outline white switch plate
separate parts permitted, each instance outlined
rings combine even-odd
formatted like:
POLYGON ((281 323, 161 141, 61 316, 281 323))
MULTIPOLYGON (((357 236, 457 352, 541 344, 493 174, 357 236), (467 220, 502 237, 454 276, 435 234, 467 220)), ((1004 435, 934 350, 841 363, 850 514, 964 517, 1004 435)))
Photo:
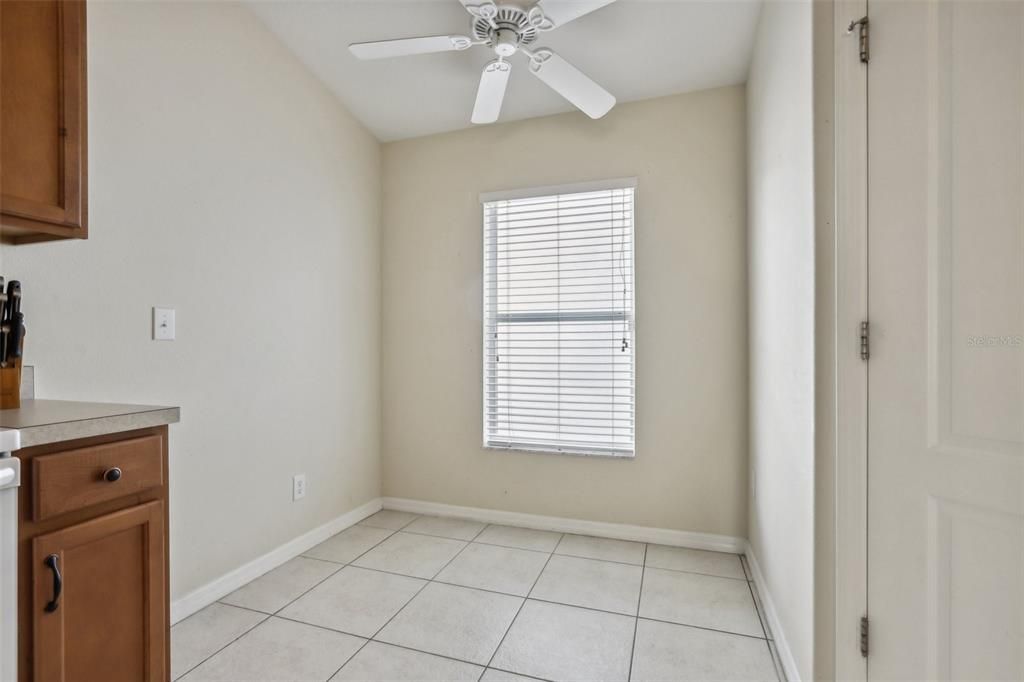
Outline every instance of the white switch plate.
POLYGON ((305 474, 300 474, 293 476, 293 502, 303 498, 306 493, 306 479, 305 474))
POLYGON ((175 309, 167 308, 153 307, 153 340, 175 340, 175 309))

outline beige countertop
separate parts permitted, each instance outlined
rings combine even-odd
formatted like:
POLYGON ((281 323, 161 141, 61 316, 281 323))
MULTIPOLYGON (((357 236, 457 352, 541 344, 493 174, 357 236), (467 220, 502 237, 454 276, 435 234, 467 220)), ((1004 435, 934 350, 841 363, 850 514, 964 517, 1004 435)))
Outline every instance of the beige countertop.
POLYGON ((175 423, 180 420, 180 408, 173 407, 52 400, 22 400, 21 408, 0 410, 0 450, 15 450, 26 447, 175 423))

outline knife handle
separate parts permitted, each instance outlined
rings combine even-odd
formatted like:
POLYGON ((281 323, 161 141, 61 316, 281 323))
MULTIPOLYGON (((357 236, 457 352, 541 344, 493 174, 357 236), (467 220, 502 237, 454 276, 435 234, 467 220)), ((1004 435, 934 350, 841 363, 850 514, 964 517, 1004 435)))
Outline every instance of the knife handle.
MULTIPOLYGON (((0 321, 0 364, 5 367, 7 366, 7 355, 9 347, 9 343, 11 336, 11 324, 5 317, 1 323, 0 321)), ((6 315, 6 310, 2 310, 3 314, 6 315)))
POLYGON ((10 330, 7 343, 8 349, 5 359, 9 361, 22 357, 22 344, 25 332, 24 321, 24 313, 16 312, 10 322, 10 330))
POLYGON ((16 280, 10 280, 7 286, 7 299, 4 312, 4 320, 13 320, 13 315, 20 310, 21 286, 20 281, 16 280))

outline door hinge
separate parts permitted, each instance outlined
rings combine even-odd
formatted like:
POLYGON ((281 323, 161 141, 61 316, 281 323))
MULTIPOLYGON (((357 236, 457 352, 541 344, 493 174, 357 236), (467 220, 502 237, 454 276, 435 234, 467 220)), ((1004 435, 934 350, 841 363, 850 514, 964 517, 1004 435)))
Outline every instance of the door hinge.
POLYGON ((865 16, 858 20, 850 22, 847 29, 847 34, 852 34, 856 28, 858 31, 859 57, 861 62, 867 64, 870 59, 870 22, 868 17, 865 16))
POLYGON ((870 356, 870 331, 869 322, 865 320, 860 323, 860 334, 859 338, 860 342, 860 355, 861 359, 867 361, 870 356))
POLYGON ((862 616, 860 620, 860 650, 862 657, 867 657, 869 652, 869 621, 867 616, 862 616))

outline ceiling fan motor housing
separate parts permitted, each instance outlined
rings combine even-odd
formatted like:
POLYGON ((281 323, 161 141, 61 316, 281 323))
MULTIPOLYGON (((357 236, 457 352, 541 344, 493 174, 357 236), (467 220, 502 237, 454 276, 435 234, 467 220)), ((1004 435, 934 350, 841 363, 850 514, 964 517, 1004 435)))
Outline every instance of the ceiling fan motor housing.
POLYGON ((515 5, 503 4, 497 6, 493 19, 477 16, 472 23, 472 31, 475 39, 491 47, 499 57, 509 57, 520 48, 531 44, 536 41, 539 31, 537 26, 531 22, 527 11, 515 5))

